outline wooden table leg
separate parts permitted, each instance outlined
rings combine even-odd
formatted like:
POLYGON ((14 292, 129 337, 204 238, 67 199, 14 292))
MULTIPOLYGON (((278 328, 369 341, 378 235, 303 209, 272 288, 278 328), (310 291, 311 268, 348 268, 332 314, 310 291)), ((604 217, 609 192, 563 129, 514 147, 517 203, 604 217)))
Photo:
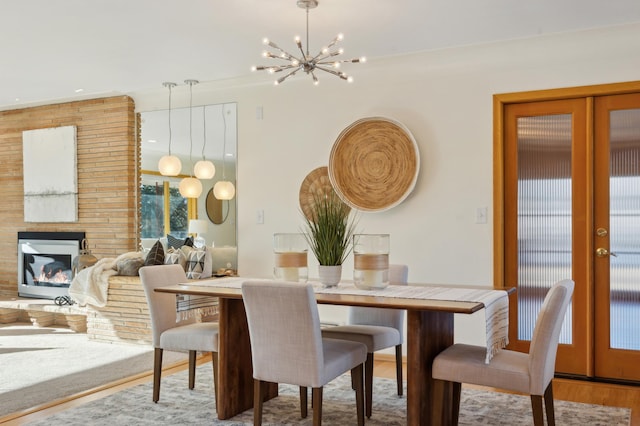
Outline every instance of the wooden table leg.
MULTIPOLYGON (((239 299, 233 299, 219 298, 219 353, 218 358, 219 364, 217 406, 217 413, 220 420, 228 419, 253 407, 253 383, 251 349, 247 321, 243 301, 239 299)), ((271 384, 267 392, 266 400, 277 396, 278 392, 277 384, 271 384)))
POLYGON ((409 310, 407 314, 407 425, 425 426, 430 425, 451 425, 452 403, 452 392, 449 385, 445 386, 442 413, 436 413, 432 372, 432 362, 436 355, 454 343, 454 313, 445 312, 409 310))

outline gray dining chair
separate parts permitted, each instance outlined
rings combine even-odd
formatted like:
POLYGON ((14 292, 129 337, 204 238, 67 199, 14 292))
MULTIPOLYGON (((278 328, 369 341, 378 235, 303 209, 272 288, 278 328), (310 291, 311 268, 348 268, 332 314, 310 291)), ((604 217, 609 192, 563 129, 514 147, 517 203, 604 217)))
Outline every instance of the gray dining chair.
POLYGON ((300 387, 301 417, 307 417, 307 388, 312 387, 313 415, 313 425, 320 425, 322 420, 322 386, 350 370, 355 386, 358 425, 364 425, 364 408, 363 365, 366 359, 366 346, 362 343, 322 338, 319 316, 313 288, 309 283, 305 285, 274 281, 247 281, 242 284, 242 292, 250 336, 254 383, 254 425, 260 425, 262 421, 262 411, 265 382, 292 384, 300 387))
MULTIPOLYGON (((434 398, 442 403, 446 382, 453 382, 453 424, 457 426, 460 406, 461 383, 466 383, 491 387, 529 394, 531 399, 534 422, 536 426, 544 424, 543 401, 545 406, 548 425, 555 425, 552 384, 559 337, 565 315, 573 293, 574 282, 568 279, 560 281, 553 285, 546 295, 535 325, 528 354, 509 350, 501 350, 496 353, 489 363, 485 363, 486 347, 458 344, 454 344, 436 356, 433 362, 432 375, 434 379, 434 398)), ((442 412, 441 406, 434 411, 438 413, 442 412)))
POLYGON ((213 368, 214 391, 217 398, 218 323, 208 322, 197 323, 195 317, 192 317, 176 321, 176 296, 168 293, 158 293, 153 290, 158 287, 173 285, 187 281, 185 272, 179 264, 159 265, 140 267, 139 274, 149 308, 152 331, 154 351, 153 386, 153 401, 157 403, 159 399, 163 350, 183 352, 189 352, 189 390, 195 387, 196 352, 207 352, 211 353, 213 368))
MULTIPOLYGON (((367 347, 367 359, 365 365, 365 386, 366 416, 371 417, 372 409, 374 352, 387 348, 395 347, 397 390, 397 395, 403 395, 402 350, 404 327, 405 310, 387 309, 360 307, 349 307, 348 316, 348 321, 346 325, 327 327, 322 330, 322 337, 349 340, 364 343, 367 347)), ((389 269, 389 280, 391 285, 406 285, 408 281, 408 265, 390 264, 389 269)))

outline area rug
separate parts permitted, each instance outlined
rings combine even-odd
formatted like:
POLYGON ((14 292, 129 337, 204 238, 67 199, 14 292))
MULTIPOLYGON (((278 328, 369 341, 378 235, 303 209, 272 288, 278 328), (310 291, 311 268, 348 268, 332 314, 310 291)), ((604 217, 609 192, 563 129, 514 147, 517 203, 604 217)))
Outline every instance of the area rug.
MULTIPOLYGON (((0 417, 58 399, 66 397, 127 377, 153 370, 153 348, 149 345, 100 342, 89 340, 86 334, 74 332, 67 328, 57 327, 36 327, 30 324, 13 323, 0 325, 0 417)), ((173 352, 165 352, 165 365, 185 359, 186 355, 173 352)))
MULTIPOLYGON (((156 404, 152 402, 152 383, 142 384, 90 403, 55 414, 31 425, 110 425, 251 425, 253 421, 252 409, 226 421, 217 421, 212 381, 212 367, 209 362, 198 367, 196 375, 197 382, 194 390, 190 391, 187 385, 187 371, 182 371, 162 379, 160 401, 156 404)), ((460 425, 503 425, 532 424, 530 401, 529 397, 463 388, 461 407, 460 425)), ((556 401, 556 424, 561 425, 587 425, 628 426, 630 410, 593 405, 556 401)), ((345 425, 356 424, 355 395, 351 388, 349 375, 343 375, 324 388, 323 423, 327 425, 345 425)), ((365 422, 369 425, 406 425, 406 398, 396 396, 395 380, 374 378, 373 416, 365 422)), ((263 425, 312 425, 312 411, 307 419, 300 419, 298 387, 279 385, 279 396, 264 404, 263 425)))

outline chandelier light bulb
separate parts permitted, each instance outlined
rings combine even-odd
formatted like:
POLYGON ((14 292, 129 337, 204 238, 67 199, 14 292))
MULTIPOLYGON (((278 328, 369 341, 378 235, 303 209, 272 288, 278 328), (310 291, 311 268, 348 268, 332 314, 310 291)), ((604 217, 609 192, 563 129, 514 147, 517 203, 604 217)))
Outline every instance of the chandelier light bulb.
POLYGON ((268 45, 270 43, 269 39, 265 37, 266 38, 263 38, 262 42, 264 45, 268 45))
POLYGON ((344 35, 341 33, 340 32, 337 36, 337 40, 340 41, 342 41, 344 39, 344 35))
POLYGON ((352 76, 348 76, 347 78, 347 82, 350 83, 354 82, 353 81, 353 77, 352 76))

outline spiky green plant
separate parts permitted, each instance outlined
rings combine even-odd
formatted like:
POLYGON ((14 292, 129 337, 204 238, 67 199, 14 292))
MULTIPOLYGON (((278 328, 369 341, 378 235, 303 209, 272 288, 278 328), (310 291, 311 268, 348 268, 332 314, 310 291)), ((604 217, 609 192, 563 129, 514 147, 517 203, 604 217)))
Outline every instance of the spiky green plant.
POLYGON ((350 216, 351 208, 342 202, 334 191, 326 195, 315 195, 311 210, 311 219, 304 215, 305 221, 305 237, 311 250, 321 266, 342 265, 352 248, 351 241, 357 222, 355 216, 350 216))

